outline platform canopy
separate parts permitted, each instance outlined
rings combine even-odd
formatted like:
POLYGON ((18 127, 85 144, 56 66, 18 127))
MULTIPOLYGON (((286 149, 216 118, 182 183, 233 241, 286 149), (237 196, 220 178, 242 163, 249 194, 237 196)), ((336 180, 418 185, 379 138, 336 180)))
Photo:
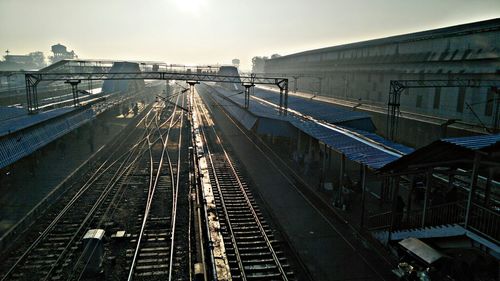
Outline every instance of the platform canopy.
MULTIPOLYGON (((387 164, 396 160, 403 155, 414 150, 404 146, 384 139, 378 136, 374 133, 355 128, 347 127, 343 121, 348 120, 369 120, 371 125, 371 120, 355 113, 351 116, 354 119, 344 119, 337 124, 311 120, 307 118, 296 116, 291 110, 291 114, 285 115, 280 115, 278 109, 262 101, 265 99, 270 102, 275 101, 268 95, 260 94, 261 100, 251 99, 248 111, 243 110, 243 98, 241 93, 236 93, 219 88, 215 90, 225 97, 220 99, 220 104, 244 125, 248 120, 247 112, 251 115, 258 117, 258 120, 252 122, 250 128, 258 121, 261 130, 268 131, 276 135, 290 135, 286 131, 293 127, 314 138, 322 142, 332 149, 340 153, 345 155, 347 159, 360 164, 365 165, 370 169, 375 170, 387 164)), ((332 106, 332 111, 337 110, 332 106)))
POLYGON ((443 167, 468 168, 472 167, 476 155, 480 155, 481 159, 481 166, 500 166, 500 134, 494 135, 485 135, 454 138, 447 138, 436 141, 411 153, 404 156, 393 162, 387 164, 379 170, 382 173, 409 172, 413 170, 417 170, 435 167, 443 167))

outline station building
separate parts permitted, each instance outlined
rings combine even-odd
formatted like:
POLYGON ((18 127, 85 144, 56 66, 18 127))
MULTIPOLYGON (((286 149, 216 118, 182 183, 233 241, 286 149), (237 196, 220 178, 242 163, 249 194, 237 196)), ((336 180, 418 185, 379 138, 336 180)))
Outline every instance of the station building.
MULTIPOLYGON (((420 32, 306 51, 266 60, 265 65, 265 75, 278 74, 290 78, 290 88, 292 92, 304 92, 318 98, 327 98, 335 103, 371 113, 379 134, 385 135, 386 131, 387 106, 391 80, 450 80, 459 79, 488 80, 500 80, 500 18, 484 21, 420 32)), ((399 124, 397 140, 412 146, 420 147, 442 137, 457 136, 498 131, 500 95, 495 87, 437 87, 405 89, 401 96, 401 109, 403 120, 399 124), (450 127, 448 134, 443 135, 443 124, 450 127)))

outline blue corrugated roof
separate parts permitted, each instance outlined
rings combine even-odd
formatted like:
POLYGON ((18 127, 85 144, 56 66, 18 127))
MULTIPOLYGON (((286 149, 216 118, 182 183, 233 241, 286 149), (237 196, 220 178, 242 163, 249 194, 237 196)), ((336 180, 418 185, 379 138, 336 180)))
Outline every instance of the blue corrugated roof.
POLYGON ((377 169, 402 157, 396 153, 392 153, 387 150, 377 146, 376 144, 370 144, 369 142, 353 137, 348 134, 328 128, 317 123, 297 119, 291 122, 292 124, 305 133, 323 142, 333 149, 338 151, 343 154, 349 159, 353 161, 367 165, 370 169, 377 169))
POLYGON ((219 104, 235 118, 248 130, 252 129, 252 128, 257 120, 256 116, 243 109, 237 104, 232 103, 228 101, 217 95, 213 95, 213 98, 215 98, 219 104))
MULTIPOLYGON (((373 169, 377 169, 389 163, 398 159, 404 154, 411 152, 412 149, 399 144, 394 143, 372 133, 361 130, 355 130, 333 125, 323 125, 313 121, 299 118, 290 113, 288 116, 280 115, 277 109, 266 104, 253 100, 250 101, 249 111, 256 116, 270 118, 287 122, 307 134, 321 141, 333 149, 342 153, 349 159, 358 163, 364 164, 373 169)), ((244 106, 244 95, 217 88, 217 91, 221 93, 237 105, 244 106)), ((235 105, 225 99, 221 106, 232 109, 235 105)))
POLYGON ((95 112, 91 109, 87 109, 82 111, 76 111, 72 114, 63 118, 54 119, 49 122, 43 122, 38 126, 26 130, 22 130, 4 137, 0 138, 0 169, 28 155, 54 140, 71 131, 92 119, 95 115, 95 112))
POLYGON ((19 117, 28 113, 26 109, 22 108, 14 107, 10 107, 0 106, 0 122, 2 122, 6 120, 19 117))
POLYGON ((465 137, 453 138, 449 138, 440 140, 446 142, 450 143, 473 150, 477 150, 482 149, 500 142, 500 134, 495 134, 497 135, 484 135, 465 137))
MULTIPOLYGON (((406 155, 382 168, 380 171, 385 172, 404 171, 411 170, 410 166, 420 165, 422 168, 426 166, 430 167, 440 165, 454 167, 452 166, 463 167, 469 167, 473 164, 464 162, 457 162, 454 160, 473 160, 475 151, 479 150, 488 153, 500 150, 500 134, 495 135, 484 135, 441 139, 433 142, 406 155), (448 162, 450 164, 439 164, 448 162)), ((498 157, 493 155, 482 156, 492 161, 497 161, 498 157)))
POLYGON ((407 154, 411 153, 416 150, 415 149, 386 139, 374 133, 356 129, 348 128, 347 129, 349 130, 360 134, 382 145, 391 149, 391 150, 395 150, 398 151, 403 154, 407 154))
POLYGON ((46 121, 53 118, 60 116, 76 109, 72 107, 66 107, 64 108, 60 108, 48 111, 41 112, 37 114, 31 115, 26 114, 22 116, 6 120, 0 120, 0 137, 23 129, 46 121))
MULTIPOLYGON (((345 109, 334 105, 323 102, 290 95, 288 97, 288 108, 298 111, 306 115, 311 116, 316 119, 325 121, 334 124, 338 124, 344 122, 353 120, 366 119, 366 122, 370 123, 371 130, 375 129, 370 117, 367 113, 345 109)), ((279 104, 279 94, 273 91, 256 88, 254 92, 255 96, 276 104, 279 104)))

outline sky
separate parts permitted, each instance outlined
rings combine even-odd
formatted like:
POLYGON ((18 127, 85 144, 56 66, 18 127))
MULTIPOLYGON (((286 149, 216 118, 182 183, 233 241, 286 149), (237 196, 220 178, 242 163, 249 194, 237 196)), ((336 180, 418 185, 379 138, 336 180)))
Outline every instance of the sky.
POLYGON ((286 0, 88 0, 0 0, 0 49, 2 53, 9 49, 11 54, 26 54, 33 51, 41 51, 50 56, 50 46, 57 43, 65 45, 82 59, 150 60, 193 65, 198 64, 229 64, 234 57, 240 59, 242 69, 250 69, 252 56, 269 56, 276 53, 284 55, 306 50, 413 32, 500 17, 500 0, 286 0))

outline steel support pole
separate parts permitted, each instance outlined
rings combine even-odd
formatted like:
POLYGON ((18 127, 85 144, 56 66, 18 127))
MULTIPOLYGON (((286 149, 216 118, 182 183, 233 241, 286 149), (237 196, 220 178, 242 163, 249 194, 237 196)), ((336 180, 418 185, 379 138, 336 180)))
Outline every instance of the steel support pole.
POLYGON ((361 168, 362 173, 361 182, 362 193, 361 196, 361 213, 360 224, 360 228, 363 228, 364 226, 365 210, 366 192, 366 174, 367 172, 366 165, 363 164, 361 168))
POLYGON ((391 140, 395 140, 396 133, 398 128, 398 122, 400 110, 399 109, 400 105, 400 101, 401 91, 405 88, 399 84, 395 81, 391 81, 390 86, 389 98, 388 102, 387 131, 387 137, 391 140))
POLYGON ((488 175, 487 180, 485 186, 485 190, 484 205, 488 207, 489 203, 491 195, 491 187, 492 179, 494 175, 494 168, 490 167, 488 170, 488 175))
POLYGON ((71 84, 72 91, 73 97, 74 106, 76 107, 79 103, 77 89, 77 84, 71 84))
POLYGON ((26 92, 27 104, 27 109, 29 114, 33 114, 37 112, 38 108, 37 86, 39 81, 34 77, 32 75, 26 74, 25 77, 26 92))
POLYGON ((387 133, 387 137, 392 140, 392 127, 393 117, 392 113, 393 105, 392 107, 393 101, 393 97, 394 93, 393 90, 393 86, 392 81, 391 81, 389 94, 387 106, 387 116, 386 125, 387 133))
POLYGON ((424 203, 422 217, 421 226, 422 228, 425 226, 425 222, 426 220, 429 197, 430 191, 432 184, 431 185, 432 177, 432 169, 429 169, 426 173, 426 186, 424 198, 424 203))
POLYGON ((249 87, 245 86, 245 101, 244 106, 247 110, 249 107, 249 87))
POLYGON ((324 187, 326 175, 326 154, 327 148, 326 143, 324 143, 323 148, 322 158, 321 160, 322 162, 320 180, 320 189, 323 189, 324 187))
POLYGON ((38 94, 37 89, 38 81, 35 81, 33 84, 33 102, 35 110, 36 111, 38 111, 39 106, 38 101, 38 94))
POLYGON ((288 105, 288 80, 285 80, 284 85, 284 115, 287 115, 288 105))
POLYGON ((397 217, 400 214, 397 214, 397 208, 399 192, 400 178, 400 176, 396 176, 394 179, 393 184, 394 182, 394 186, 392 190, 392 205, 391 207, 392 211, 391 222, 390 231, 392 232, 394 230, 397 217))
POLYGON ((64 83, 66 83, 71 85, 72 92, 73 98, 73 102, 75 107, 79 105, 78 88, 78 84, 81 83, 81 80, 69 80, 64 83))
POLYGON ((283 89, 280 85, 279 89, 280 87, 280 96, 279 107, 279 111, 280 115, 282 114, 283 110, 283 89))
POLYGON ((470 211, 472 206, 473 200, 475 193, 476 185, 477 181, 478 171, 480 165, 481 155, 478 153, 476 153, 474 159, 470 182, 469 193, 467 204, 466 211, 464 226, 467 230, 470 220, 470 211))
POLYGON ((500 90, 498 89, 496 89, 494 98, 495 102, 495 112, 493 126, 493 131, 495 134, 500 132, 500 90))
POLYGON ((30 81, 27 75, 25 78, 25 81, 26 94, 27 104, 27 109, 29 113, 32 113, 32 104, 31 87, 30 81))
POLYGON ((412 204, 412 198, 415 186, 414 185, 414 175, 411 175, 410 178, 410 189, 408 193, 407 200, 407 201, 406 220, 408 221, 410 217, 411 210, 412 204))
POLYGON ((342 195, 343 177, 345 170, 345 155, 343 154, 341 154, 340 169, 340 178, 338 191, 338 195, 337 195, 340 203, 342 203, 340 200, 342 195))
POLYGON ((244 94, 244 108, 247 109, 249 108, 250 94, 250 89, 252 86, 253 85, 244 84, 243 86, 245 87, 244 94))

